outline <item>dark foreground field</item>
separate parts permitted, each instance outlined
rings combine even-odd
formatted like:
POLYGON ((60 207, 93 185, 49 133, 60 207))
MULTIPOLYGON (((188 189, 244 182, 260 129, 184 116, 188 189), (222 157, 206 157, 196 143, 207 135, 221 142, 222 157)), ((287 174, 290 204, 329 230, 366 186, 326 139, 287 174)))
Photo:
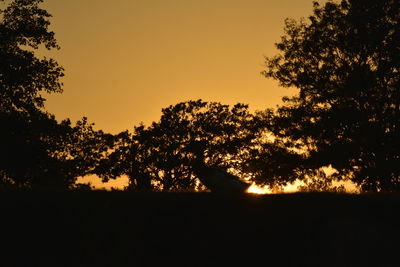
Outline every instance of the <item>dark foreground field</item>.
POLYGON ((115 192, 70 192, 66 193, 32 192, 0 192, 1 235, 0 266, 257 266, 400 266, 400 243, 399 195, 362 195, 299 194, 254 196, 220 196, 206 193, 202 194, 181 193, 177 194, 154 193, 150 194, 115 192))

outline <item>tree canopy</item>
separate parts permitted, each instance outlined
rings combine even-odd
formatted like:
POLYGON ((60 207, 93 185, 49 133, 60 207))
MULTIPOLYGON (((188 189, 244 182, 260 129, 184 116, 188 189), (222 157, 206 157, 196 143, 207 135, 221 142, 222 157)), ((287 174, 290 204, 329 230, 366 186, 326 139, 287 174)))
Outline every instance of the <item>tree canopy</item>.
POLYGON ((205 190, 204 186, 199 182, 192 169, 192 162, 194 155, 191 146, 194 141, 202 141, 205 145, 203 153, 208 165, 215 166, 226 170, 230 169, 238 171, 242 170, 243 156, 254 145, 253 141, 260 135, 260 129, 264 126, 263 122, 249 112, 247 105, 237 104, 232 107, 215 102, 205 102, 201 100, 178 103, 163 109, 161 119, 157 122, 153 122, 150 127, 140 126, 136 127, 132 137, 125 136, 126 144, 117 149, 110 157, 112 159, 109 177, 115 177, 122 174, 130 175, 130 189, 155 189, 164 191, 195 190, 205 190))
POLYGON ((29 113, 36 109, 43 109, 45 100, 41 93, 46 92, 50 93, 57 92, 62 92, 62 84, 60 80, 63 75, 64 77, 63 69, 54 59, 38 58, 34 52, 41 47, 48 49, 58 49, 59 47, 54 36, 54 32, 48 30, 50 23, 49 18, 51 15, 37 5, 43 0, 14 0, 6 8, 0 11, 1 18, 0 25, 0 57, 2 63, 0 67, 0 92, 1 102, 0 107, 3 112, 15 110, 29 113))
POLYGON ((266 69, 263 74, 279 81, 282 86, 299 88, 297 96, 284 98, 284 104, 278 108, 272 121, 271 130, 289 146, 299 148, 307 157, 307 164, 303 167, 311 170, 330 165, 337 170, 336 179, 349 179, 357 184, 363 191, 400 191, 399 147, 400 143, 399 129, 400 121, 400 2, 395 0, 343 0, 339 2, 329 1, 322 6, 315 1, 313 14, 306 20, 286 20, 285 34, 276 46, 280 53, 273 57, 266 57, 266 69))
POLYGON ((54 59, 40 58, 36 55, 40 48, 51 49, 59 48, 53 32, 49 28, 51 15, 38 6, 43 0, 16 0, 12 1, 0 1, 8 4, 4 9, 0 9, 0 126, 0 186, 8 186, 22 188, 69 188, 73 187, 77 177, 91 173, 97 166, 100 159, 106 156, 114 141, 113 136, 93 129, 93 125, 84 118, 73 126, 69 119, 59 122, 49 113, 44 108, 45 99, 42 93, 62 93, 61 79, 64 75, 63 69, 54 59))
POLYGON ((197 152, 193 151, 193 142, 202 143, 202 157, 207 165, 219 168, 260 184, 281 187, 298 179, 307 180, 303 190, 332 189, 332 180, 351 180, 364 191, 400 191, 399 145, 400 107, 400 2, 393 0, 353 0, 329 1, 323 5, 314 2, 313 14, 306 19, 286 21, 285 34, 277 45, 278 55, 266 58, 265 76, 279 81, 282 86, 298 88, 298 94, 293 97, 285 97, 283 104, 276 109, 252 114, 244 103, 231 106, 201 100, 182 102, 163 109, 161 119, 147 127, 143 125, 135 127, 133 132, 125 131, 113 136, 95 128, 85 117, 72 126, 69 118, 60 122, 46 110, 44 93, 61 93, 64 70, 54 59, 38 57, 38 49, 59 49, 54 33, 49 28, 51 15, 38 6, 43 0, 0 0, 8 5, 0 11, 0 123, 3 127, 0 132, 0 184, 21 187, 44 187, 73 188, 78 176, 97 173, 104 181, 123 175, 131 177, 128 189, 172 191, 205 189, 193 171, 193 162, 197 152), (329 166, 336 171, 327 176, 322 169, 329 166))

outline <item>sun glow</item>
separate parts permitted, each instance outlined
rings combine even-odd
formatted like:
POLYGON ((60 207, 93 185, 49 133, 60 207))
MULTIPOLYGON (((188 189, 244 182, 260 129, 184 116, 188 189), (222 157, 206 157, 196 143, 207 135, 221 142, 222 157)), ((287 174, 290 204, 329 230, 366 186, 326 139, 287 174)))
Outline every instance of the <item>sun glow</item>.
POLYGON ((268 194, 272 193, 270 189, 269 188, 265 186, 263 187, 257 186, 257 185, 253 183, 247 190, 247 193, 256 194, 268 194))

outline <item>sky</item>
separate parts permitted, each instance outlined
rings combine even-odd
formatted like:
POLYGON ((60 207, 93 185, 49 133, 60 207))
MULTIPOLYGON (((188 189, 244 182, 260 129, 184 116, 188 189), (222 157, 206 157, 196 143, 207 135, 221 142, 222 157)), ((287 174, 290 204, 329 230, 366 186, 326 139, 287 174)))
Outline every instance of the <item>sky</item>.
POLYGON ((277 52, 274 45, 283 33, 284 19, 306 17, 312 12, 312 0, 107 0, 45 0, 42 6, 52 14, 51 26, 62 49, 49 54, 65 67, 64 93, 47 96, 47 109, 59 119, 70 118, 75 121, 85 115, 96 124, 96 128, 115 133, 131 128, 143 121, 146 125, 160 118, 162 108, 182 101, 200 99, 220 102, 224 104, 247 103, 253 111, 278 105, 282 96, 293 93, 293 90, 278 87, 277 82, 263 77, 260 73, 264 68, 264 56, 274 56, 277 52))
POLYGON ((59 62, 65 68, 64 93, 47 96, 46 109, 60 119, 70 118, 73 122, 84 116, 96 124, 95 128, 114 133, 132 128, 142 122, 147 125, 160 118, 162 108, 183 101, 200 99, 228 104, 242 103, 249 104, 251 111, 274 107, 280 103, 282 96, 294 94, 294 89, 280 88, 277 82, 263 77, 260 73, 264 68, 264 56, 274 56, 277 52, 274 43, 278 42, 283 32, 285 18, 297 18, 310 16, 312 9, 312 0, 112 0, 45 0, 41 6, 54 16, 51 19, 51 28, 55 33, 61 49, 47 54, 59 62))

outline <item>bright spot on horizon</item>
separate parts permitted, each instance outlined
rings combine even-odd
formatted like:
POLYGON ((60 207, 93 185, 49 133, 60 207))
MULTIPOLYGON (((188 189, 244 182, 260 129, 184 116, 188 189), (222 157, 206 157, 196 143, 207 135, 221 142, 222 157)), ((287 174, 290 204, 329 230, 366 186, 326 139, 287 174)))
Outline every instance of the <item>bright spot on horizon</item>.
POLYGON ((272 193, 270 189, 266 186, 262 187, 259 186, 254 183, 247 189, 247 193, 258 194, 268 194, 272 193))

